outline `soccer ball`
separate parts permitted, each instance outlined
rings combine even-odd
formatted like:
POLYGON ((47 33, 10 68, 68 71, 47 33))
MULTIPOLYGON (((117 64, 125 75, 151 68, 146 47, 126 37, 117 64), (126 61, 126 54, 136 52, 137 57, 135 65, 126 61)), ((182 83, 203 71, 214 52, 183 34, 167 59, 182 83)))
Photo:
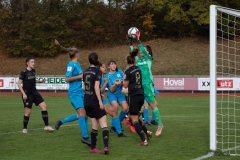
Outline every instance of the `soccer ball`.
POLYGON ((136 32, 139 31, 136 27, 131 27, 128 31, 128 36, 132 38, 136 38, 136 32))

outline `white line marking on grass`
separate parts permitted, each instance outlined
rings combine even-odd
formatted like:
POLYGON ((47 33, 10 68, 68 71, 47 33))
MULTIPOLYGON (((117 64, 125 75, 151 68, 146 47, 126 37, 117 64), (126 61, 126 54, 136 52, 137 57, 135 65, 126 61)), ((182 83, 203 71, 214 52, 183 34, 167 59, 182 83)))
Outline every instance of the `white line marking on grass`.
MULTIPOLYGON (((14 132, 10 132, 4 133, 0 133, 0 136, 5 135, 15 134, 18 133, 22 133, 22 131, 18 131, 14 132)), ((42 128, 28 129, 28 131, 33 131, 40 130, 44 130, 44 127, 42 128)), ((79 124, 71 124, 67 125, 61 126, 62 129, 64 127, 75 126, 79 124)))
POLYGON ((209 152, 208 154, 194 159, 192 160, 200 160, 208 158, 213 156, 215 154, 213 152, 209 152))
MULTIPOLYGON (((169 118, 189 118, 198 117, 196 118, 209 117, 207 116, 162 116, 160 117, 169 118)), ((150 115, 149 117, 151 117, 150 115)))
MULTIPOLYGON (((169 118, 175 118, 173 117, 178 118, 189 118, 194 117, 201 118, 205 116, 162 116, 160 117, 169 118)), ((22 131, 16 131, 14 132, 0 133, 0 136, 5 135, 15 134, 18 133, 22 133, 22 131)), ((67 124, 69 125, 65 124, 61 126, 61 128, 66 127, 75 126, 79 124, 67 124)), ((37 128, 33 129, 28 129, 28 131, 31 131, 42 130, 45 128, 37 128)), ((149 116, 150 120, 152 116, 149 116)), ((88 123, 88 125, 91 125, 91 123, 88 123)), ((184 121, 183 119, 182 121, 184 121)), ((108 122, 110 122, 109 120, 108 122)))

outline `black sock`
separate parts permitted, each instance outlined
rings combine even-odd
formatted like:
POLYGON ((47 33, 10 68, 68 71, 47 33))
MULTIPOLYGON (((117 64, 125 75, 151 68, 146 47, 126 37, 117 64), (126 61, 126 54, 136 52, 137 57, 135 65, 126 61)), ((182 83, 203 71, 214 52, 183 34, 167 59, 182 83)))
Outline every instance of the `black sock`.
POLYGON ((107 127, 103 127, 105 128, 102 128, 102 133, 104 145, 104 147, 108 147, 109 136, 109 132, 107 127))
POLYGON ((48 120, 48 113, 49 112, 45 111, 40 112, 42 113, 42 118, 46 127, 47 126, 49 125, 48 120))
POLYGON ((27 126, 29 121, 29 117, 28 117, 24 115, 23 120, 23 128, 27 129, 27 126))
POLYGON ((92 129, 91 134, 91 149, 92 149, 96 148, 97 138, 98 134, 98 130, 96 130, 92 129))
POLYGON ((140 126, 142 126, 142 130, 143 130, 146 135, 147 133, 147 129, 145 125, 141 123, 143 122, 140 120, 139 121, 140 126))
POLYGON ((141 126, 138 122, 133 122, 133 124, 135 128, 135 129, 142 141, 145 141, 145 137, 141 126))

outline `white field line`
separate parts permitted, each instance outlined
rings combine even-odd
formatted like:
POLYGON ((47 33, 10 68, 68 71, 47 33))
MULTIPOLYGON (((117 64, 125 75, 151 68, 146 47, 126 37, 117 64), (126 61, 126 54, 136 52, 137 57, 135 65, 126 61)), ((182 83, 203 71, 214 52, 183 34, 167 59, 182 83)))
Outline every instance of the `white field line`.
MULTIPOLYGON (((208 154, 194 159, 192 160, 200 160, 208 158, 214 156, 214 152, 209 152, 208 154)), ((237 147, 233 147, 228 149, 224 149, 223 152, 225 152, 229 150, 233 150, 238 149, 240 148, 240 146, 235 146, 237 147)), ((239 154, 229 154, 232 156, 240 156, 239 154)))
POLYGON ((204 155, 200 157, 193 159, 191 160, 200 160, 208 158, 213 156, 215 154, 212 152, 210 152, 206 155, 204 155))
MULTIPOLYGON (((201 118, 205 116, 162 116, 160 117, 169 118, 189 118, 194 117, 194 118, 198 117, 196 118, 201 118)), ((0 136, 5 135, 15 134, 18 133, 22 133, 22 131, 11 131, 13 132, 0 133, 0 136)), ((79 125, 77 124, 65 124, 61 126, 61 128, 64 127, 69 127, 79 125)), ((32 131, 30 130, 34 131, 39 130, 43 130, 44 128, 44 127, 42 128, 28 129, 28 131, 32 131)), ((91 125, 90 121, 89 123, 88 121, 88 125, 91 125)), ((151 118, 151 116, 149 116, 149 121, 151 118)), ((184 121, 186 120, 181 120, 184 121)), ((110 122, 109 120, 108 122, 110 122)))
MULTIPOLYGON (((17 131, 13 132, 1 133, 0 132, 0 136, 5 135, 15 134, 18 133, 22 133, 22 131, 17 131)), ((41 128, 29 129, 27 130, 29 131, 33 131, 40 130, 44 130, 44 127, 41 128)), ((71 124, 67 125, 63 124, 65 125, 61 126, 61 128, 66 127, 79 125, 77 124, 71 124)))

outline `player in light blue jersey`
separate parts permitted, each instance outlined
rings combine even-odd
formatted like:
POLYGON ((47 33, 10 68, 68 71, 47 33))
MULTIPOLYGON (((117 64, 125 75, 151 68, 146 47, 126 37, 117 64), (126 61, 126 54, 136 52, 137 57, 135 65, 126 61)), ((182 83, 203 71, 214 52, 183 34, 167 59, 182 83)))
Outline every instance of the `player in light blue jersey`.
POLYGON ((105 64, 101 64, 98 66, 100 66, 99 68, 102 72, 102 78, 100 86, 101 87, 101 91, 102 99, 105 110, 112 118, 113 127, 115 127, 117 134, 118 132, 118 137, 126 137, 122 132, 121 128, 121 124, 119 118, 117 114, 118 113, 114 111, 116 110, 104 99, 104 92, 109 80, 108 78, 104 78, 104 77, 106 73, 106 68, 105 64))
MULTIPOLYGON (((104 77, 109 79, 107 86, 108 90, 107 96, 110 103, 115 110, 116 113, 118 113, 118 105, 120 104, 121 108, 122 106, 122 111, 120 112, 119 117, 120 122, 122 122, 124 118, 127 114, 128 107, 125 96, 121 91, 122 91, 123 72, 121 69, 118 69, 115 61, 111 61, 108 63, 109 71, 104 77)), ((112 121, 112 126, 110 132, 115 133, 116 131, 116 130, 112 121)))
POLYGON ((75 110, 76 110, 77 114, 74 114, 70 115, 63 119, 56 122, 55 127, 58 130, 62 124, 78 120, 78 124, 82 134, 82 137, 81 142, 87 144, 87 145, 91 145, 91 140, 89 139, 88 132, 88 124, 87 119, 86 112, 84 108, 84 102, 83 97, 84 99, 84 94, 82 86, 82 80, 83 76, 82 69, 79 62, 78 63, 79 56, 79 52, 77 48, 73 47, 67 49, 69 53, 69 56, 71 60, 68 64, 66 68, 65 80, 69 83, 69 85, 68 96, 71 103, 75 110))

